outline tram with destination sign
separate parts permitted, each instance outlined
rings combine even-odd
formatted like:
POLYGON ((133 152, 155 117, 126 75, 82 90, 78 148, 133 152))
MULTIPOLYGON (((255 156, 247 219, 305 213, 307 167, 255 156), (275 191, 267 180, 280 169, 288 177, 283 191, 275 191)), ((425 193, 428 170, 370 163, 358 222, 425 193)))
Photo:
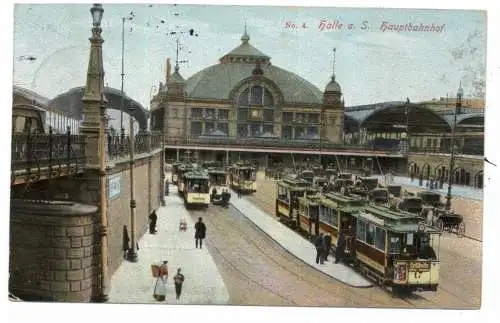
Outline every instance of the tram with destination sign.
POLYGON ((308 192, 313 193, 317 192, 309 181, 299 178, 287 177, 277 183, 277 197, 275 207, 275 211, 276 217, 278 217, 280 221, 287 224, 293 228, 297 228, 299 226, 298 209, 298 198, 305 196, 308 192))
POLYGON ((364 275, 377 281, 380 285, 390 287, 394 293, 419 291, 436 291, 439 283, 440 267, 439 252, 440 236, 441 232, 437 229, 424 223, 420 217, 410 213, 398 211, 393 211, 385 207, 370 204, 362 212, 354 213, 350 220, 356 227, 356 253, 354 263, 364 275))
POLYGON ((195 206, 201 206, 208 207, 210 204, 209 177, 208 173, 204 170, 200 169, 196 169, 187 172, 183 174, 182 178, 183 184, 183 196, 186 207, 195 206))
POLYGON ((257 191, 256 183, 256 169, 251 163, 245 162, 238 162, 229 167, 229 180, 230 184, 233 189, 242 193, 252 193, 257 191))

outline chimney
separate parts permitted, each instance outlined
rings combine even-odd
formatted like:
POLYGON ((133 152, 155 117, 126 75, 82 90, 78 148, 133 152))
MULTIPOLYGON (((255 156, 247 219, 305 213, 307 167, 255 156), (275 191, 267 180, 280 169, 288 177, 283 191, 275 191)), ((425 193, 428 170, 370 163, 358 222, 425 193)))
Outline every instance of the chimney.
POLYGON ((167 58, 166 67, 166 81, 167 83, 171 75, 171 69, 170 58, 167 58))

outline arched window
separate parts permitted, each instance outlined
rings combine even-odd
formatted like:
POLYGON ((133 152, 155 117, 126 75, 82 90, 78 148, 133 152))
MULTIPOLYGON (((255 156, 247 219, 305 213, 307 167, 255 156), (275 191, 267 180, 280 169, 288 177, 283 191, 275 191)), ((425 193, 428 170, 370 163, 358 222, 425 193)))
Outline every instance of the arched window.
POLYGON ((236 108, 237 114, 237 137, 274 137, 274 126, 273 126, 275 114, 274 107, 274 99, 270 91, 265 86, 259 85, 254 85, 245 89, 236 100, 238 104, 236 108))

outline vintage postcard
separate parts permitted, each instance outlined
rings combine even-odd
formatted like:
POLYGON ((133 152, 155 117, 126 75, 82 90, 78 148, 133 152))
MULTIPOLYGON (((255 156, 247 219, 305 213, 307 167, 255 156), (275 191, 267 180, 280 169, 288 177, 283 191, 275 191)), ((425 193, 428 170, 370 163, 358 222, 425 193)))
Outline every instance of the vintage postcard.
POLYGON ((14 55, 10 195, 9 298, 14 301, 82 302, 184 305, 240 305, 343 308, 478 309, 482 306, 483 234, 483 190, 488 180, 483 169, 499 161, 485 159, 487 10, 411 9, 243 5, 145 4, 16 4, 14 10, 14 55))

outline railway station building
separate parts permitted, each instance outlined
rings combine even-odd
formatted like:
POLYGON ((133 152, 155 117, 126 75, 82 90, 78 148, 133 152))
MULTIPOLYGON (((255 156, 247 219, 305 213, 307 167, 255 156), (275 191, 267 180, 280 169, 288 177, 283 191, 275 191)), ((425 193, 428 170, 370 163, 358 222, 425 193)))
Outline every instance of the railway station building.
MULTIPOLYGON (((169 59, 164 82, 160 82, 158 91, 151 100, 151 130, 166 130, 167 155, 172 159, 179 160, 193 157, 198 160, 213 159, 221 161, 254 160, 262 166, 268 166, 273 163, 291 163, 305 161, 316 161, 319 155, 324 156, 323 161, 337 163, 345 168, 371 167, 375 172, 391 170, 401 174, 423 174, 423 178, 449 176, 449 157, 456 99, 453 103, 440 101, 419 102, 401 101, 387 102, 358 106, 345 106, 339 81, 334 72, 329 83, 322 90, 298 75, 274 65, 269 56, 250 44, 250 38, 246 32, 241 38, 241 44, 220 58, 218 63, 205 68, 186 79, 177 64, 172 74, 169 59)), ((468 100, 462 100, 463 107, 457 108, 455 135, 455 153, 457 157, 452 175, 458 184, 482 187, 484 132, 484 111, 475 99, 474 106, 467 107, 468 100)))

